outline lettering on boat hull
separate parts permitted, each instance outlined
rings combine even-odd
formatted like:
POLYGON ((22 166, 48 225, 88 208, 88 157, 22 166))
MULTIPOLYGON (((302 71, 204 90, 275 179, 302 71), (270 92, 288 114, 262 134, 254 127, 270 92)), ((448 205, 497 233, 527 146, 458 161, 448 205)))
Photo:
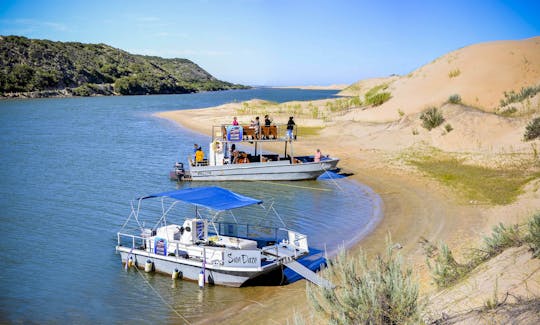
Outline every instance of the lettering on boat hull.
POLYGON ((235 250, 225 250, 225 256, 224 265, 234 267, 247 267, 245 266, 254 267, 260 267, 261 263, 261 258, 260 260, 261 255, 259 251, 235 250))

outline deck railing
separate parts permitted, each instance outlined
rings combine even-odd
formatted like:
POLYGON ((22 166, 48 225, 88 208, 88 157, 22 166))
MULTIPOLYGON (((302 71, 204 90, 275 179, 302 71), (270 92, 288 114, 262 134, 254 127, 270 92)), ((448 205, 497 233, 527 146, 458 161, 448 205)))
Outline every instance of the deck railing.
MULTIPOLYGON (((263 254, 269 254, 280 260, 287 257, 289 253, 282 255, 282 252, 290 252, 290 250, 284 249, 280 249, 280 244, 283 243, 293 247, 293 255, 296 259, 304 251, 308 251, 307 236, 287 229, 274 227, 232 223, 218 222, 217 225, 219 235, 239 237, 258 241, 258 247, 263 248, 263 254), (281 232, 285 236, 278 236, 281 232)), ((205 246, 192 246, 189 250, 189 257, 178 242, 167 241, 165 248, 164 255, 178 259, 195 259, 207 265, 212 264, 223 264, 223 251, 212 248, 207 249, 205 246), (193 250, 199 248, 198 252, 194 255, 193 250)), ((131 247, 135 249, 143 250, 149 253, 154 253, 155 241, 150 239, 151 233, 144 236, 140 236, 123 233, 117 233, 117 240, 118 246, 131 247)), ((243 250, 234 250, 239 252, 243 250)))
POLYGON ((297 136, 297 127, 293 126, 292 137, 289 139, 287 131, 287 124, 274 124, 267 126, 262 125, 258 127, 250 125, 239 125, 224 124, 220 125, 214 125, 212 128, 212 141, 218 140, 221 141, 240 141, 244 140, 255 141, 253 140, 262 141, 276 141, 295 140, 297 136))
POLYGON ((220 235, 227 236, 232 236, 261 241, 272 241, 277 242, 283 239, 288 239, 287 230, 282 228, 276 227, 257 225, 244 224, 240 223, 224 222, 215 222, 216 227, 220 235))
MULTIPOLYGON (((258 241, 260 245, 270 242, 278 242, 284 240, 301 248, 303 241, 307 240, 305 235, 283 228, 269 226, 222 222, 214 222, 219 235, 244 238, 258 241)), ((124 246, 128 247, 141 248, 148 251, 153 252, 154 248, 154 242, 149 240, 150 234, 147 236, 140 236, 124 233, 117 233, 117 242, 119 246, 124 246)), ((209 236, 216 235, 211 227, 210 229, 209 236)))
POLYGON ((150 242, 147 238, 130 234, 122 233, 118 232, 120 233, 117 233, 117 245, 120 246, 124 246, 133 248, 137 249, 141 249, 148 250, 147 243, 150 242))

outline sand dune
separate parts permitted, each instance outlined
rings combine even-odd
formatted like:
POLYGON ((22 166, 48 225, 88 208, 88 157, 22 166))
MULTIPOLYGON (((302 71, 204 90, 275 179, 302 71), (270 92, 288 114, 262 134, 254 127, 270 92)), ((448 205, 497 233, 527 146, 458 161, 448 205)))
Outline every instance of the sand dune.
MULTIPOLYGON (((494 111, 504 97, 504 92, 519 91, 522 87, 540 84, 540 37, 536 37, 518 41, 502 41, 485 43, 468 46, 449 53, 418 69, 406 76, 385 78, 380 80, 381 83, 388 83, 392 97, 389 101, 378 107, 376 112, 368 110, 361 113, 358 118, 362 120, 379 122, 395 120, 399 118, 398 109, 407 114, 413 114, 421 111, 430 106, 439 106, 448 100, 449 96, 453 94, 459 94, 464 104, 490 112, 494 111)), ((365 93, 367 87, 361 87, 360 92, 348 91, 343 93, 348 95, 365 93)), ((359 81, 359 86, 366 81, 359 81)))

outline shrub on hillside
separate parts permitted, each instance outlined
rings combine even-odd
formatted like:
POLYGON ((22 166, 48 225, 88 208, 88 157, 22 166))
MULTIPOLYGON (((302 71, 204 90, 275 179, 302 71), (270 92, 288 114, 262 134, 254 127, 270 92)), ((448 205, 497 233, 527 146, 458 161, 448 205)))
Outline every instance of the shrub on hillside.
POLYGON ((460 104, 461 102, 461 98, 459 94, 454 94, 450 96, 449 95, 448 101, 449 103, 456 104, 460 104))
POLYGON ((534 257, 540 257, 540 212, 538 212, 530 218, 526 230, 518 224, 507 226, 501 223, 493 227, 492 232, 490 236, 485 236, 482 246, 478 249, 474 249, 467 262, 460 264, 455 260, 451 251, 446 244, 442 243, 438 249, 438 253, 432 261, 428 259, 433 257, 428 255, 427 265, 430 270, 433 281, 440 288, 447 287, 456 282, 482 263, 501 253, 506 249, 512 247, 519 247, 525 243, 531 248, 534 257))
POLYGON ((442 288, 447 287, 458 280, 469 271, 469 266, 458 263, 453 256, 452 252, 445 243, 440 243, 439 252, 433 261, 434 265, 432 265, 427 259, 427 265, 431 272, 432 279, 438 288, 442 288))
POLYGON ((455 70, 451 70, 448 74, 449 78, 453 78, 459 76, 461 72, 460 73, 460 69, 453 69, 455 70))
POLYGON ((391 97, 391 93, 387 92, 380 92, 382 93, 378 93, 369 98, 369 101, 366 103, 374 106, 378 106, 381 105, 385 102, 389 100, 391 97))
POLYGON ((526 127, 524 138, 527 141, 535 139, 540 137, 540 117, 538 117, 529 122, 529 123, 526 127))
POLYGON ((512 247, 521 246, 523 243, 523 236, 519 230, 518 224, 508 227, 501 223, 493 228, 491 236, 484 237, 484 242, 482 252, 487 255, 482 259, 487 259, 491 257, 499 254, 507 248, 512 247))
POLYGON ((508 117, 513 115, 513 114, 517 112, 517 108, 511 106, 504 109, 498 109, 496 113, 502 116, 508 117))
POLYGON ((389 86, 386 84, 381 84, 370 89, 364 96, 365 100, 364 101, 366 105, 369 105, 378 106, 389 100, 391 97, 391 93, 389 92, 385 92, 382 90, 386 90, 389 86), (382 91, 384 92, 379 92, 382 91))
POLYGON ((526 240, 528 244, 533 252, 533 256, 537 258, 540 257, 540 211, 531 218, 528 224, 528 234, 526 240))
POLYGON ((324 315, 331 324, 396 324, 417 323, 419 320, 418 294, 418 284, 413 279, 411 268, 406 268, 403 272, 401 259, 399 255, 394 253, 391 244, 387 241, 388 248, 385 256, 379 256, 368 266, 367 256, 361 251, 357 257, 348 255, 343 249, 336 258, 329 262, 325 274, 337 286, 331 289, 323 288, 308 284, 307 292, 310 302, 318 313, 324 315))
POLYGON ((442 124, 445 120, 441 112, 435 107, 431 107, 420 115, 420 119, 421 119, 423 123, 422 124, 425 129, 430 130, 442 124))
POLYGON ((81 96, 83 97, 90 96, 93 94, 92 89, 86 84, 72 89, 73 96, 81 96))
POLYGON ((508 92, 504 92, 504 94, 505 98, 500 100, 500 106, 502 107, 507 105, 511 103, 515 103, 520 102, 528 98, 530 98, 537 94, 540 90, 540 85, 537 86, 523 87, 522 87, 520 91, 517 93, 513 91, 508 92))

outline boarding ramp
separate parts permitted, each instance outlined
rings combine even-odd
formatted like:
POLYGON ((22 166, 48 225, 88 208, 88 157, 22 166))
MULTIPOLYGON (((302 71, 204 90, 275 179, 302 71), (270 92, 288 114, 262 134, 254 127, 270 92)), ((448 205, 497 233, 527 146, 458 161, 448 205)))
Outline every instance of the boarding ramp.
POLYGON ((308 268, 296 261, 296 260, 291 259, 283 263, 285 266, 289 268, 303 277, 307 280, 317 285, 318 286, 323 287, 327 289, 331 289, 335 287, 331 282, 319 276, 308 268))

